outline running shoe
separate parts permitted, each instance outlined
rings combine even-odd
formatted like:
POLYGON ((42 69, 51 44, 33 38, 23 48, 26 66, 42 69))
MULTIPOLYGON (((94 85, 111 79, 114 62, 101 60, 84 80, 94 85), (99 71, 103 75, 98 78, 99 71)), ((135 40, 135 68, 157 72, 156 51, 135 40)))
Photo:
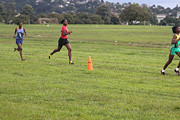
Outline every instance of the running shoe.
POLYGON ((178 76, 179 74, 179 70, 178 72, 175 68, 174 71, 178 76))
POLYGON ((164 75, 165 75, 165 73, 164 71, 163 73, 161 69, 161 74, 164 75))
POLYGON ((49 58, 50 59, 52 59, 52 55, 50 53, 49 58))
POLYGON ((70 65, 74 64, 71 60, 69 63, 70 64, 72 64, 70 65))

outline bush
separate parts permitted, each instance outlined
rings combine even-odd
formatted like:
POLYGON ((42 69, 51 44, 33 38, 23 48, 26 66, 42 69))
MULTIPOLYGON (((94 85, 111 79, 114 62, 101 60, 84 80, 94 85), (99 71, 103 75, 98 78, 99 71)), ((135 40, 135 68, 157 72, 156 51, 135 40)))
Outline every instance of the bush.
POLYGON ((48 14, 47 17, 50 18, 57 18, 59 23, 62 23, 60 22, 64 19, 63 15, 61 15, 57 13, 50 13, 52 14, 48 14))
POLYGON ((90 19, 85 19, 84 22, 86 24, 93 24, 93 21, 90 19))
POLYGON ((21 15, 17 17, 13 20, 13 24, 14 22, 15 24, 20 21, 21 21, 25 24, 29 24, 30 20, 29 16, 25 15, 21 15))
POLYGON ((37 18, 47 18, 47 15, 42 13, 38 15, 37 14, 37 18))
POLYGON ((49 20, 44 20, 43 22, 46 24, 53 24, 53 21, 49 20))
POLYGON ((103 24, 104 22, 101 17, 102 16, 94 14, 89 17, 89 19, 91 19, 94 25, 95 24, 103 24))
POLYGON ((65 14, 62 14, 64 18, 68 20, 68 23, 73 24, 75 22, 72 15, 67 13, 63 13, 65 14))
POLYGON ((0 14, 0 22, 4 22, 2 21, 4 20, 2 16, 0 14))
POLYGON ((77 18, 74 19, 74 24, 83 24, 85 23, 81 20, 77 18))
POLYGON ((112 14, 111 17, 111 23, 114 24, 120 24, 120 20, 118 16, 112 14))

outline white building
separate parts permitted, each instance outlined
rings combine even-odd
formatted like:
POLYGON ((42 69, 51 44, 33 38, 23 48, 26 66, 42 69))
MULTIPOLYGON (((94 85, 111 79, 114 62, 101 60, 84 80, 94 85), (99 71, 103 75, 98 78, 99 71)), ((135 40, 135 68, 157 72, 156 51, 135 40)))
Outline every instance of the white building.
POLYGON ((180 18, 180 12, 177 12, 177 18, 180 18))
POLYGON ((36 0, 36 3, 41 2, 43 2, 43 0, 36 0))
POLYGON ((59 5, 60 9, 61 8, 65 7, 63 5, 59 5))
POLYGON ((166 19, 166 15, 164 14, 157 14, 157 19, 159 24, 160 22, 160 21, 164 19, 165 17, 166 19))

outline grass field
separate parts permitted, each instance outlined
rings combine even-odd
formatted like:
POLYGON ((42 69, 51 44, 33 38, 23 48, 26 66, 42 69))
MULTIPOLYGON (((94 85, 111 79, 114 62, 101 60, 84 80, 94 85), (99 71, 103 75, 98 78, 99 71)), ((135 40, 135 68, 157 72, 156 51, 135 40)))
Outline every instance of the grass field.
POLYGON ((168 120, 166 119, 176 120, 180 120, 180 77, 175 74, 173 70, 178 64, 179 58, 176 56, 171 65, 167 68, 165 76, 160 75, 160 71, 164 65, 168 58, 170 42, 173 35, 171 31, 171 27, 149 26, 130 26, 108 25, 69 25, 68 29, 73 31, 73 34, 68 37, 72 47, 72 58, 76 65, 69 65, 68 62, 67 50, 64 46, 60 52, 53 55, 53 59, 49 61, 48 56, 50 52, 57 47, 57 42, 60 35, 61 25, 50 25, 49 27, 44 25, 24 25, 28 35, 24 40, 23 45, 23 54, 26 61, 21 62, 19 52, 14 52, 12 48, 16 47, 15 41, 12 37, 16 26, 10 25, 1 25, 0 26, 0 120, 7 120, 73 120, 77 119, 88 120, 114 120, 118 119, 155 120, 168 120), (88 56, 91 56, 94 69, 93 71, 87 71, 88 56))

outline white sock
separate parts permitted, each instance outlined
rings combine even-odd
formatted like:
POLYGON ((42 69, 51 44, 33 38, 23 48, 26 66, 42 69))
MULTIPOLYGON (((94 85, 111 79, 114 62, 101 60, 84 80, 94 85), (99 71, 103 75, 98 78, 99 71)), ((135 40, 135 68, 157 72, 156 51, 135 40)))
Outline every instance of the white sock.
POLYGON ((176 71, 179 71, 179 68, 176 68, 176 71))
POLYGON ((164 68, 163 70, 162 68, 162 72, 165 72, 164 68))

